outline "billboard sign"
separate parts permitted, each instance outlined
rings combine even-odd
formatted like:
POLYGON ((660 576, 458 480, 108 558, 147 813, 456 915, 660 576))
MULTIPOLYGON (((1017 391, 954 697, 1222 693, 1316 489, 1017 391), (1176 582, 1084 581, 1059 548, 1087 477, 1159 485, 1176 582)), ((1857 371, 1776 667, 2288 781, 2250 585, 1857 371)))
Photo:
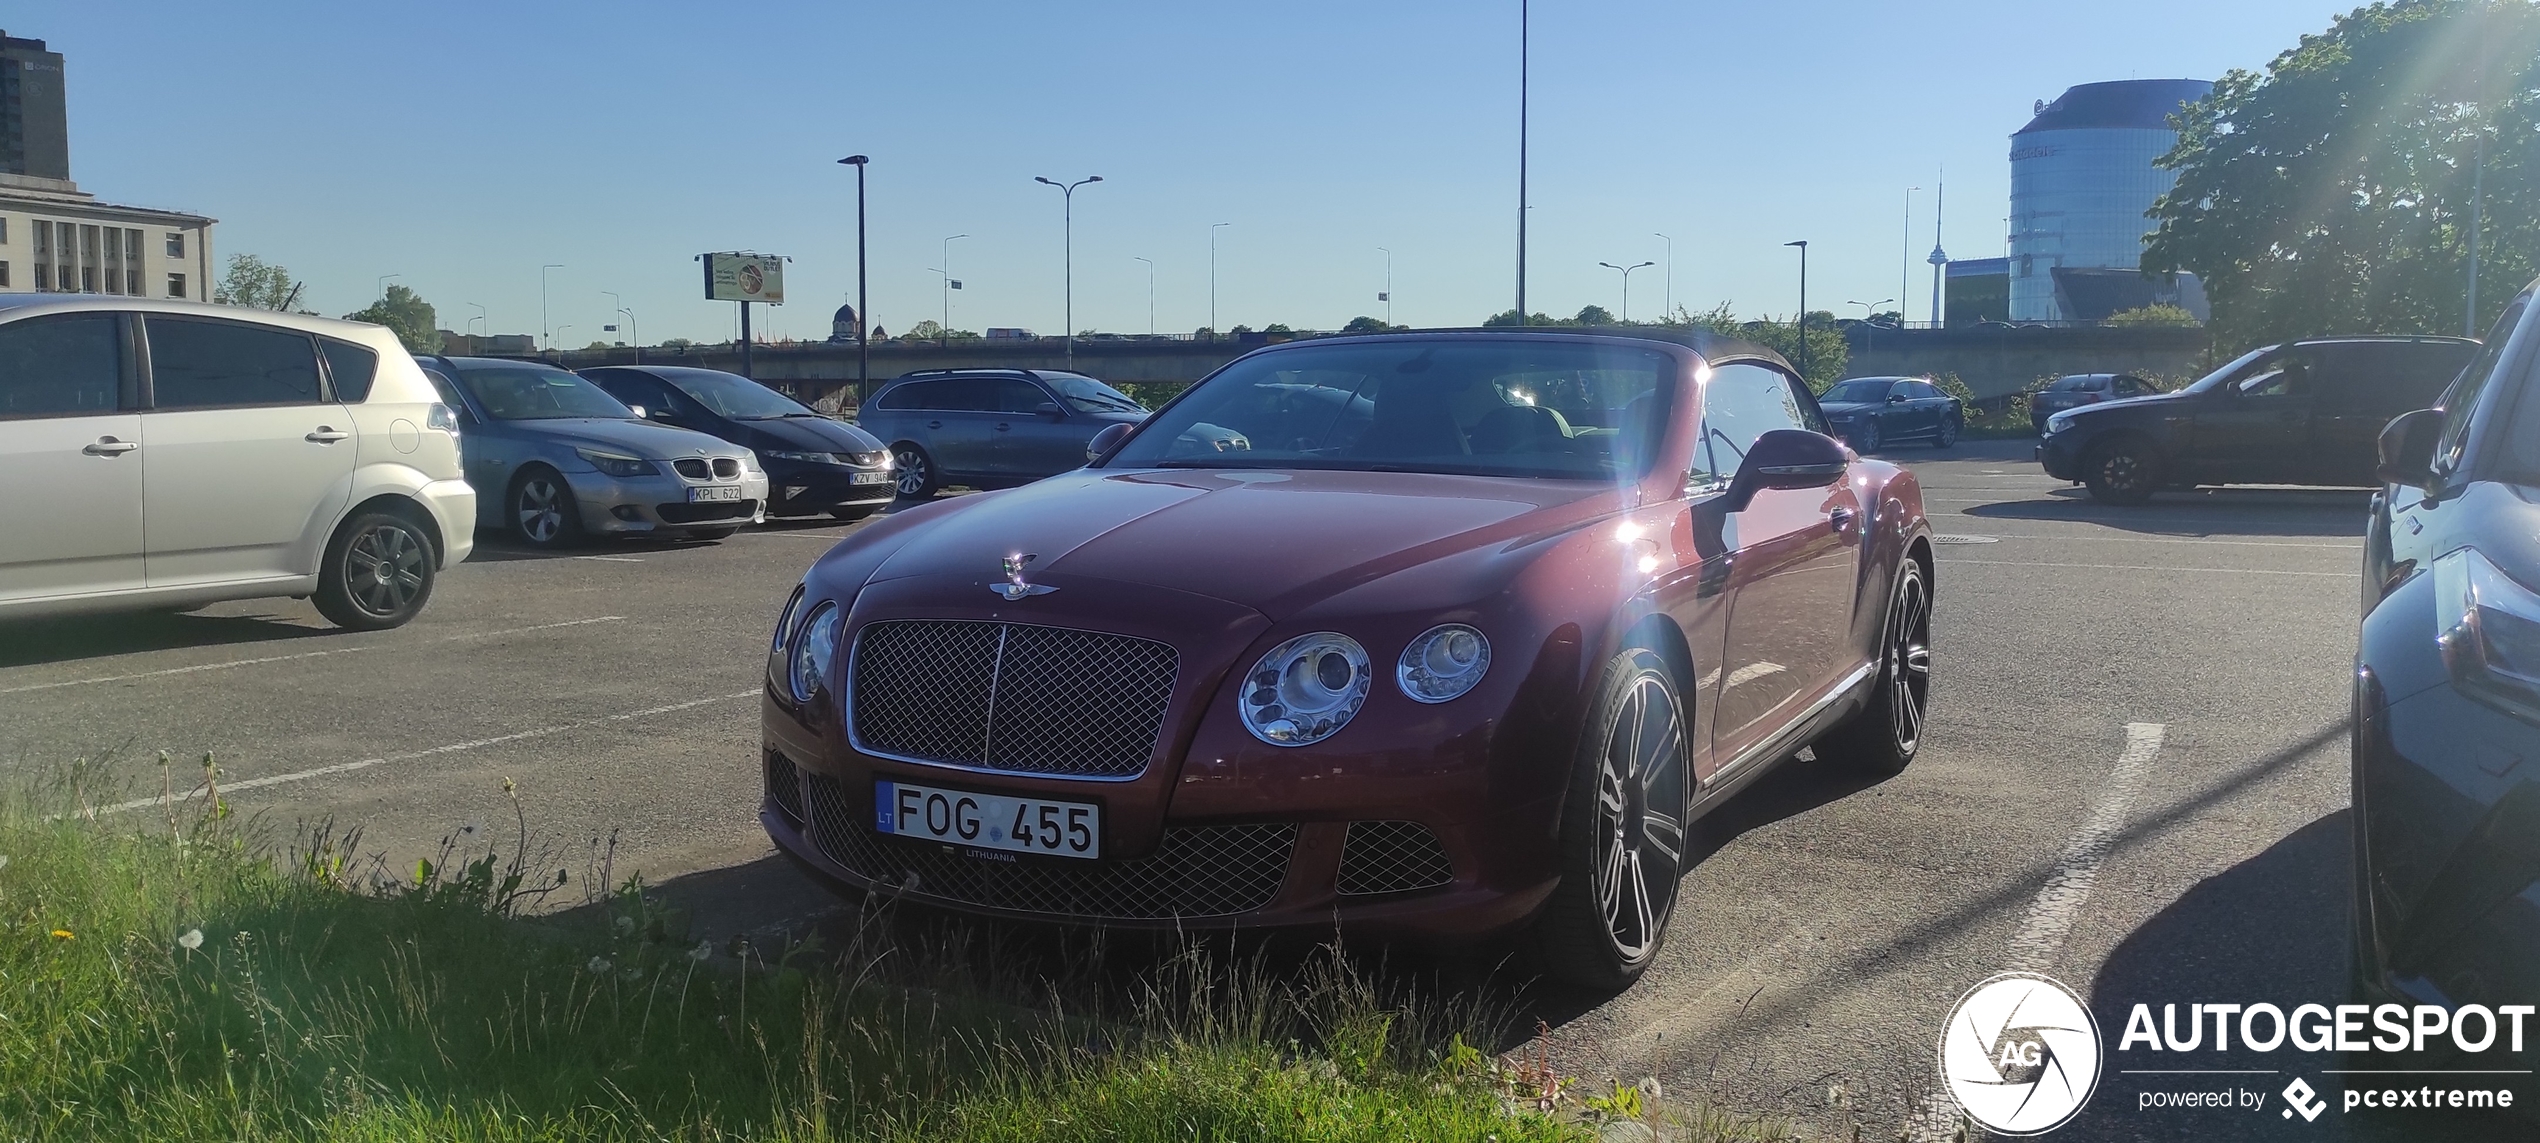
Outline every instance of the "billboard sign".
POLYGON ((711 253, 701 256, 705 269, 706 296, 708 300, 780 304, 784 301, 782 257, 749 253, 711 253))

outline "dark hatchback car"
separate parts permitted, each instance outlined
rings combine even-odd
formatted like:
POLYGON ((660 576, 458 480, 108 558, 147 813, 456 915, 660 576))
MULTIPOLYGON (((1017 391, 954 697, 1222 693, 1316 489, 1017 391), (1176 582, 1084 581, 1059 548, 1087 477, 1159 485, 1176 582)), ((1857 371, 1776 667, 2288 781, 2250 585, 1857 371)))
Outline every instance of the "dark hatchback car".
POLYGON ((1957 399, 1949 396, 1925 378, 1867 377, 1841 380, 1819 396, 1820 405, 1835 434, 1863 453, 1872 453, 1889 444, 1921 441, 1943 449, 1954 445, 1964 425, 1964 411, 1957 399))
MULTIPOLYGON (((2352 727, 2355 961, 2362 990, 2377 1001, 2450 1007, 2540 1004, 2540 517, 2540 313, 2535 284, 2509 305, 2481 354, 2435 409, 2410 413, 2392 423, 2380 440, 2384 486, 2369 522, 2363 574, 2366 606, 2354 676, 2352 727)), ((2532 1048, 2515 1066, 2533 1067, 2540 1045, 2532 1048)))
POLYGON ((1229 363, 1142 424, 1109 428, 1091 465, 1029 486, 912 506, 858 532, 820 558, 779 614, 761 711, 765 828, 784 851, 845 886, 993 916, 1147 928, 1324 926, 1454 941, 1531 924, 1553 972, 1593 987, 1623 987, 1656 958, 1691 852, 1687 829, 1745 784, 1810 746, 1829 764, 1893 775, 1917 753, 1929 694, 1933 550, 1914 475, 1833 441, 1808 387, 1771 350, 1698 333, 1527 330, 1411 333, 1274 345, 1229 363))
POLYGON ((2049 476, 2086 484, 2095 499, 2122 504, 2142 503, 2160 489, 2226 484, 2294 484, 2364 486, 2375 483, 2375 442, 2383 426, 2402 412, 2429 406, 2478 351, 2478 342, 2460 338, 2357 337, 2302 341, 2256 349, 2177 392, 2094 404, 2050 415, 2036 456, 2049 476))
POLYGON ((582 369, 580 374, 652 421, 706 433, 755 451, 769 479, 767 514, 795 516, 825 513, 850 522, 889 506, 895 496, 895 476, 889 453, 879 441, 857 427, 817 412, 785 395, 738 374, 691 367, 653 366, 611 366, 582 369))
POLYGON ((2043 436, 2046 422, 2054 413, 2091 404, 2160 394, 2163 390, 2148 380, 2130 374, 2093 373, 2061 376, 2028 396, 2033 427, 2043 436))
POLYGON ((896 464, 898 495, 923 499, 949 483, 997 489, 1025 483, 1082 466, 1089 441, 1107 426, 1143 420, 1148 411, 1134 399, 1093 378, 1079 374, 1045 370, 939 370, 907 373, 885 384, 857 413, 860 427, 888 446, 896 464))

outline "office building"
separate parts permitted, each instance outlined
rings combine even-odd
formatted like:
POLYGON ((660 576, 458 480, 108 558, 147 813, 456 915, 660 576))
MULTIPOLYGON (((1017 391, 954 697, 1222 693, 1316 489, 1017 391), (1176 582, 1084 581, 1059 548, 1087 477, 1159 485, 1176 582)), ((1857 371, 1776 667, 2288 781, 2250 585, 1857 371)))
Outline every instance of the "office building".
POLYGON ((191 213, 103 203, 76 186, 69 169, 66 89, 63 56, 48 50, 44 41, 0 34, 0 292, 77 292, 209 301, 213 285, 211 233, 215 220, 191 213))

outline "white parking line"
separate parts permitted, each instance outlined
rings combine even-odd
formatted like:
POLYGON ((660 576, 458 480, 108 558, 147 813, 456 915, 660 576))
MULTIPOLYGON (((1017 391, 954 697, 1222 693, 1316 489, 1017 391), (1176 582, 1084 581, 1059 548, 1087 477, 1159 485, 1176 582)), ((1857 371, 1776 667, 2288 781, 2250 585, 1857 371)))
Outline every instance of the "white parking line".
POLYGON ((1943 566, 1980 566, 2101 570, 2119 570, 2143 572, 2170 572, 2204 574, 2248 574, 2352 579, 2358 572, 2333 572, 2248 568, 2221 568, 2016 561, 1998 561, 1943 558, 1943 566))
POLYGON ((642 558, 634 557, 604 556, 596 555, 584 555, 569 558, 580 560, 607 562, 645 562, 642 558))
MULTIPOLYGON (((604 725, 677 712, 758 695, 763 692, 756 688, 744 691, 497 736, 261 778, 222 782, 220 788, 224 794, 273 786, 366 769, 390 763, 403 762, 568 733, 604 725)), ((200 783, 184 792, 122 802, 98 808, 96 814, 112 814, 184 801, 204 792, 200 783)))
MULTIPOLYGON (((86 678, 0 688, 0 695, 22 693, 83 685, 119 682, 353 653, 374 649, 370 647, 346 647, 284 655, 235 660, 111 676, 86 678)), ((624 620, 623 616, 598 617, 443 637, 428 642, 441 643, 624 620)))
POLYGON ((2364 546, 2360 540, 2350 543, 2314 543, 2209 539, 2194 537, 2162 537, 2135 535, 2048 536, 2002 533, 1985 533, 2004 540, 2037 540, 2058 543, 2092 542, 2133 544, 2152 543, 2357 551, 2364 546))

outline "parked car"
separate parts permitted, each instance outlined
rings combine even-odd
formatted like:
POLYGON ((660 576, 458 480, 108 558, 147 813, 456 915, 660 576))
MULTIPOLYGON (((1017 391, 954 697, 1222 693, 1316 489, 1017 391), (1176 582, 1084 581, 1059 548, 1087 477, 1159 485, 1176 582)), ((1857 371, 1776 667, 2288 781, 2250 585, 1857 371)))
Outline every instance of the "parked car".
MULTIPOLYGON (((2540 863, 2533 854, 2540 833, 2540 790, 2529 767, 2540 763, 2540 301, 2537 281, 2508 305, 2481 352, 2435 408, 2407 413, 2390 423, 2379 439, 2380 473, 2388 483, 2373 500, 2363 570, 2366 608, 2354 674, 2352 721, 2354 960, 2361 990, 2373 1001, 2448 1008, 2528 1004, 2540 993, 2540 863)), ((2514 1064, 2479 1065, 2540 1067, 2540 1040, 2514 1064)))
POLYGON ((0 617, 137 608, 184 608, 233 598, 305 597, 338 626, 368 630, 401 626, 428 604, 437 574, 470 554, 476 497, 462 474, 457 421, 392 334, 378 326, 257 310, 99 295, 0 294, 0 488, 0 617))
POLYGON ((2056 412, 2100 402, 2160 394, 2162 390, 2148 380, 2129 374, 2092 373, 2061 376, 2028 396, 2033 425, 2042 437, 2046 421, 2056 412))
POLYGON ((2374 482, 2374 442, 2382 427, 2398 413, 2430 405, 2478 351, 2478 342, 2457 337, 2357 337, 2299 341, 2256 349, 2177 392, 2084 406, 2051 415, 2036 455, 2048 475, 2086 484, 2095 499, 2122 504, 2142 503, 2163 487, 2250 483, 2363 486, 2374 482))
POLYGON ((650 421, 703 432, 754 451, 768 479, 768 514, 793 516, 826 513, 846 521, 859 520, 891 504, 896 490, 890 455, 880 442, 859 428, 820 413, 771 388, 735 374, 699 368, 651 365, 594 367, 579 373, 650 421))
POLYGON ((861 428, 890 446, 902 497, 924 499, 948 483, 995 489, 1028 482, 1081 466, 1088 441, 1107 426, 1140 421, 1148 412, 1139 402, 1093 378, 1079 374, 1045 370, 932 370, 907 373, 885 384, 857 413, 861 428))
POLYGON ((437 356, 423 359, 424 371, 459 415, 467 477, 482 491, 478 526, 504 529, 514 540, 534 548, 558 548, 594 535, 667 534, 707 540, 722 539, 763 515, 768 482, 751 450, 703 433, 645 421, 588 379, 537 361, 437 356))
POLYGON ((765 827, 783 850, 841 884, 992 916, 1155 928, 1323 925, 1459 940, 1528 924, 1560 975, 1601 989, 1627 986, 1657 955, 1689 855, 1687 828, 1742 786, 1811 744, 1826 764, 1893 774, 1917 754, 1929 692, 1933 556, 1913 475, 1840 446, 1803 381, 1772 351, 1706 334, 1515 330, 1332 338, 1268 347, 1228 364, 1146 422, 1104 428, 1093 464, 1033 485, 907 509, 850 537, 820 559, 784 606, 771 647, 762 719, 765 827))
POLYGON ((1862 453, 1872 453, 1889 444, 1922 440, 1942 449, 1953 446, 1964 426, 1964 412, 1960 402, 1923 378, 1865 377, 1839 381, 1818 398, 1833 431, 1862 453))

